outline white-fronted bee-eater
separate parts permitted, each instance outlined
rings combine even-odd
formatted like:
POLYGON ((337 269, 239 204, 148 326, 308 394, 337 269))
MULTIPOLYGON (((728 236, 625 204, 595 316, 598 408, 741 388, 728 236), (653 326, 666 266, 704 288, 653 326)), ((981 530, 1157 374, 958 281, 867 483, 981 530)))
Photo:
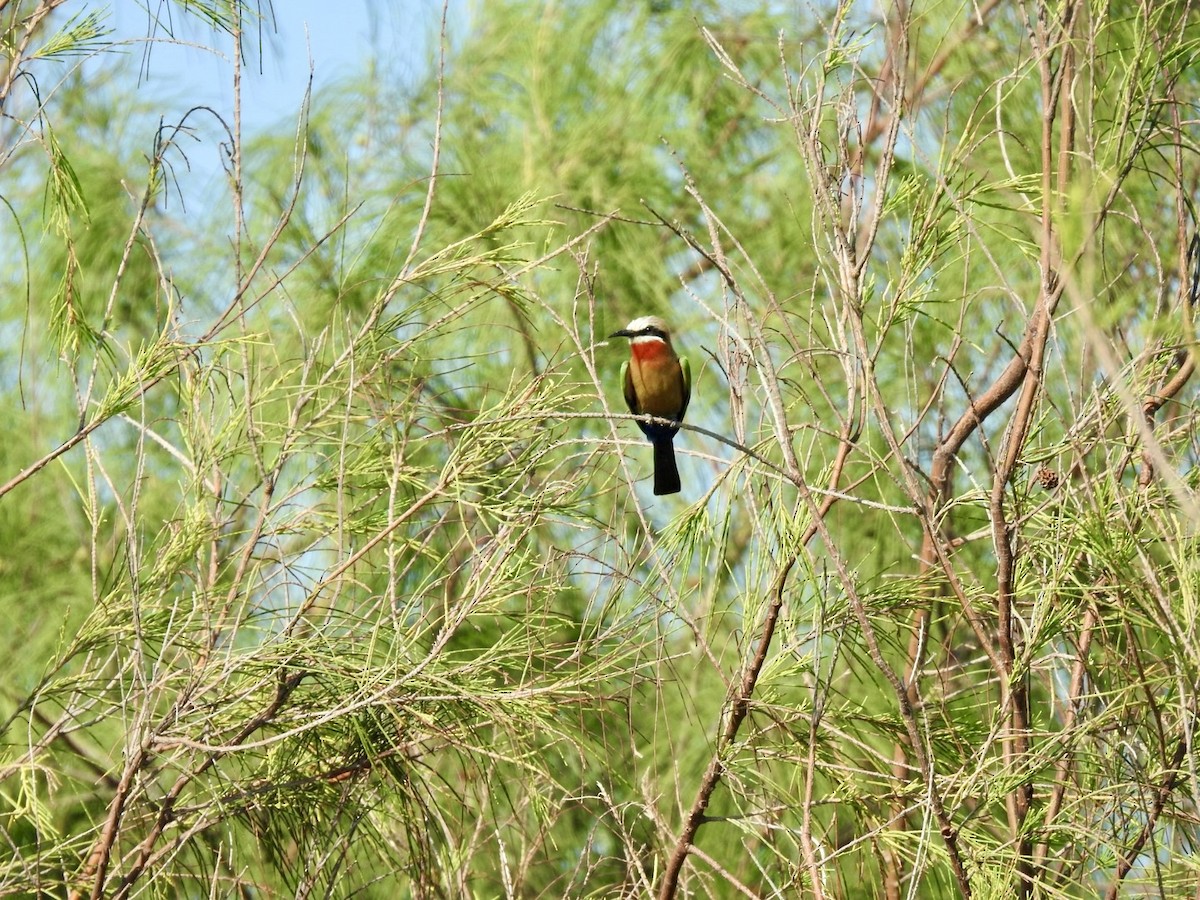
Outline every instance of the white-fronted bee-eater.
POLYGON ((621 376, 626 403, 633 414, 651 416, 672 421, 674 425, 637 421, 638 425, 653 445, 654 465, 654 495, 678 493, 681 487, 673 446, 673 439, 684 416, 690 399, 691 375, 688 361, 679 357, 672 346, 669 329, 663 319, 655 316, 635 318, 627 327, 609 336, 630 338, 631 357, 622 367, 621 376))

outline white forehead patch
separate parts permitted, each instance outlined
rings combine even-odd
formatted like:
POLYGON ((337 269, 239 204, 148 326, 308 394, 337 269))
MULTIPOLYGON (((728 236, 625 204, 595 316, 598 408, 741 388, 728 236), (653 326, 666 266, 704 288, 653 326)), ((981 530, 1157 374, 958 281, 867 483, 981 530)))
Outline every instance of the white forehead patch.
POLYGON ((626 330, 633 331, 639 331, 651 327, 669 333, 669 328, 664 320, 657 316, 646 316, 633 319, 626 327, 626 330))

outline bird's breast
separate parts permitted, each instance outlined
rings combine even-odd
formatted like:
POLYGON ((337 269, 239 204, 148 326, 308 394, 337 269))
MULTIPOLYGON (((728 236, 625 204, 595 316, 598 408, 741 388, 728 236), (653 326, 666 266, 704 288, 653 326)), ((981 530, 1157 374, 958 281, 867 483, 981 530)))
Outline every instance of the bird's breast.
POLYGON ((640 413, 668 418, 679 418, 683 408, 683 376, 678 358, 668 349, 655 349, 648 352, 638 352, 640 348, 635 346, 630 363, 630 374, 640 413))

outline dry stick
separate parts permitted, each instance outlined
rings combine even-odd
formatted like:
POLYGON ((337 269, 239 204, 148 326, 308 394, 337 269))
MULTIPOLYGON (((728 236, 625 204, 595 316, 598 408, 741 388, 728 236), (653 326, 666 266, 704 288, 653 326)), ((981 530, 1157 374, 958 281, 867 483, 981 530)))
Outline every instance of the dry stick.
POLYGON ((818 668, 813 684, 813 708, 810 714, 807 753, 805 762, 804 787, 800 840, 803 857, 813 888, 813 900, 823 900, 824 895, 818 858, 812 836, 812 821, 813 791, 816 778, 816 768, 818 733, 822 712, 823 701, 820 695, 821 687, 821 680, 818 668))
MULTIPOLYGON (((901 101, 906 93, 906 76, 908 64, 907 22, 900 18, 898 26, 889 25, 889 38, 886 56, 872 92, 865 133, 861 134, 854 156, 849 162, 849 169, 854 179, 861 182, 866 158, 866 148, 882 135, 888 132, 889 140, 884 155, 884 163, 890 161, 902 113, 901 101), (881 116, 883 85, 891 80, 892 94, 886 116, 881 116)), ((887 179, 885 175, 876 179, 878 193, 873 216, 860 228, 854 245, 861 248, 854 270, 855 279, 861 279, 871 256, 870 251, 879 227, 887 179)), ((897 847, 881 848, 885 898, 889 900, 900 900, 903 863, 897 847)), ((898 741, 893 750, 893 775, 899 782, 908 779, 907 755, 902 742, 898 741)), ((914 666, 903 680, 908 703, 915 708, 918 702, 918 691, 915 680, 917 670, 914 666)), ((928 624, 926 618, 911 633, 910 657, 917 659, 928 624)), ((892 815, 888 825, 904 828, 906 803, 898 796, 892 805, 892 815)), ((935 71, 926 71, 912 98, 914 109, 919 103, 919 96, 924 84, 935 75, 935 71)), ((846 218, 851 224, 856 220, 856 211, 852 208, 846 218)), ((946 53, 938 68, 950 57, 946 53)))
POLYGON ((916 82, 912 89, 908 103, 914 108, 919 106, 930 81, 939 74, 955 51, 967 44, 969 53, 980 45, 973 43, 976 32, 988 26, 987 18, 1000 4, 1003 0, 986 0, 984 4, 976 6, 976 15, 971 17, 952 43, 948 43, 937 52, 924 73, 916 82))
MULTIPOLYGON (((1180 305, 1184 323, 1187 348, 1177 371, 1159 390, 1145 398, 1142 409, 1147 428, 1152 430, 1158 410, 1180 392, 1195 370, 1195 357, 1191 347, 1194 335, 1193 317, 1197 303, 1200 299, 1200 231, 1194 234, 1187 250, 1184 250, 1187 224, 1187 211, 1185 205, 1186 190, 1184 185, 1183 138, 1178 104, 1173 86, 1166 93, 1171 106, 1175 156, 1177 239, 1180 267, 1180 305)), ((1153 482, 1155 472, 1154 457, 1147 445, 1142 453, 1142 467, 1138 479, 1139 487, 1146 488, 1153 482)))
MULTIPOLYGON (((910 699, 911 686, 902 680, 882 655, 864 606, 823 523, 818 522, 823 538, 837 567, 839 575, 868 645, 868 650, 876 666, 893 687, 917 767, 928 790, 928 803, 936 818, 960 892, 964 898, 971 898, 972 891, 957 840, 958 834, 946 811, 934 778, 932 764, 922 742, 916 716, 917 706, 910 699)), ((855 310, 850 318, 871 402, 882 432, 893 456, 902 461, 903 457, 894 433, 887 425, 889 412, 885 407, 868 351, 861 310, 855 310)), ((927 508, 916 512, 924 530, 930 532, 936 529, 935 521, 927 508)), ((912 473, 906 468, 901 469, 909 494, 918 495, 919 491, 912 473)), ((955 576, 950 579, 959 593, 966 610, 971 608, 955 576)), ((935 547, 947 570, 952 571, 939 540, 935 547)), ((806 499, 810 493, 801 488, 806 499)))
MULTIPOLYGON (((791 555, 780 567, 771 588, 771 598, 760 629, 760 635, 754 656, 743 671, 742 677, 733 694, 726 723, 702 778, 692 805, 664 873, 658 896, 662 900, 675 897, 682 868, 693 848, 692 843, 699 828, 706 821, 705 812, 726 770, 724 755, 736 738, 741 725, 747 714, 757 681, 771 644, 783 601, 783 591, 789 574, 799 557, 798 553, 791 555)), ((829 481, 831 489, 835 488, 853 444, 847 439, 842 441, 829 481)), ((828 495, 815 514, 823 518, 838 498, 828 495)), ((798 543, 801 548, 817 533, 818 527, 815 521, 806 530, 798 543)), ((820 881, 814 879, 814 891, 820 897, 820 881)))
POLYGON ((692 853, 711 867, 734 889, 741 894, 754 900, 760 900, 759 895, 722 866, 719 862, 699 848, 693 847, 692 853))
MULTIPOLYGON (((818 187, 818 208, 830 226, 843 293, 871 403, 881 424, 892 455, 898 460, 910 496, 919 504, 922 492, 904 462, 900 447, 887 423, 888 415, 876 383, 863 328, 862 312, 857 303, 861 276, 870 247, 866 242, 856 249, 854 239, 843 225, 832 200, 837 192, 823 160, 820 138, 820 106, 814 108, 807 134, 797 129, 813 181, 818 187)), ((941 800, 930 760, 922 743, 913 701, 912 686, 900 678, 882 656, 865 610, 855 588, 834 548, 823 522, 817 521, 823 537, 839 568, 839 574, 864 634, 873 662, 892 684, 922 779, 928 787, 928 803, 936 818, 961 894, 971 896, 971 888, 958 845, 957 834, 941 800)), ((899 131, 906 66, 897 67, 893 87, 896 95, 893 100, 887 139, 876 176, 878 191, 886 183, 899 131)), ((893 857, 887 857, 885 887, 898 896, 900 876, 893 857)), ((938 554, 967 611, 972 609, 937 541, 938 554)), ((868 240, 873 240, 883 206, 877 197, 873 220, 863 230, 868 240)), ((933 533, 935 520, 930 509, 919 509, 918 514, 925 532, 933 533)), ((972 623, 981 637, 985 632, 982 623, 974 615, 972 623)), ((902 27, 899 38, 907 45, 906 31, 902 27)), ((807 490, 801 486, 806 502, 812 503, 807 490)), ((989 646, 985 638, 980 644, 989 646)))
MULTIPOLYGON (((960 893, 969 900, 972 890, 958 841, 958 833, 945 808, 936 781, 932 762, 923 741, 915 707, 909 700, 908 689, 884 656, 862 599, 823 519, 815 516, 815 504, 806 485, 801 481, 798 485, 803 500, 814 516, 814 523, 829 554, 867 645, 868 652, 876 667, 892 686, 918 769, 927 792, 927 802, 936 819, 960 893)), ((866 352, 866 344, 861 315, 856 313, 850 317, 875 413, 881 423, 886 425, 887 414, 869 356, 866 352)), ((892 429, 884 427, 883 432, 894 454, 901 458, 892 429)), ((910 483, 910 490, 915 490, 911 473, 905 470, 905 477, 910 483)), ((923 526, 930 527, 928 520, 922 515, 923 526)))
POLYGON ((1155 792, 1153 804, 1146 817, 1145 823, 1137 837, 1124 853, 1121 853, 1113 880, 1105 895, 1106 900, 1117 900, 1124 877, 1131 871, 1146 842, 1155 829, 1159 818, 1182 772, 1182 767, 1187 755, 1189 743, 1186 731, 1180 738, 1164 779, 1155 792))
MULTIPOLYGON (((243 169, 242 114, 242 67, 243 41, 242 0, 233 0, 230 6, 232 20, 230 30, 233 51, 232 72, 233 108, 230 185, 235 231, 233 243, 233 255, 235 284, 243 283, 243 247, 246 235, 243 169)), ((241 386, 247 411, 245 434, 248 453, 261 479, 271 482, 267 475, 263 451, 253 414, 255 383, 249 346, 242 341, 238 348, 242 366, 241 386)), ((244 294, 239 298, 236 319, 239 335, 245 338, 248 309, 244 294)), ((265 510, 269 505, 269 497, 274 485, 270 482, 267 493, 268 497, 261 506, 265 510)), ((230 590, 231 598, 239 585, 235 581, 230 590)), ((248 542, 251 547, 254 541, 248 542)))
MULTIPOLYGON (((903 721, 913 746, 919 770, 928 789, 928 803, 937 820, 960 891, 967 898, 972 893, 958 845, 957 834, 942 803, 929 758, 922 743, 914 707, 908 700, 907 689, 883 656, 864 605, 823 521, 823 513, 817 508, 811 492, 793 465, 791 478, 799 489, 816 527, 833 558, 842 584, 861 627, 873 662, 894 688, 903 721)), ((834 210, 824 208, 823 212, 830 224, 839 262, 844 297, 857 297, 859 285, 854 245, 834 210)), ((818 108, 807 143, 815 181, 824 189, 817 193, 827 208, 832 206, 833 191, 828 173, 818 163, 820 156, 817 135, 818 108)), ((861 310, 854 308, 850 317, 855 326, 855 337, 866 376, 875 389, 871 397, 881 422, 888 420, 873 375, 862 329, 861 310)), ((681 838, 668 873, 669 879, 659 897, 673 896, 680 869, 687 854, 687 847, 681 838)), ((899 127, 899 117, 894 117, 884 161, 878 177, 885 181, 899 127)), ((718 754, 705 777, 715 785, 723 771, 718 754)), ((727 267, 714 260, 727 284, 736 293, 738 289, 727 267)), ((694 824, 690 816, 685 835, 693 836, 703 818, 702 806, 694 824)), ((902 469, 914 497, 920 493, 910 471, 902 469)), ((887 433, 893 456, 903 460, 893 434, 887 433)), ((898 80, 898 92, 903 90, 903 82, 898 80)), ((706 208, 711 228, 713 216, 706 208)), ((784 444, 784 452, 790 451, 790 444, 784 444)), ((923 516, 923 526, 932 527, 923 516)))
MULTIPOLYGON (((1012 395, 1025 379, 1028 362, 1032 357, 1032 342, 1038 330, 1036 320, 1031 320, 1016 354, 1004 371, 959 419, 935 451, 931 471, 930 506, 935 513, 949 498, 953 462, 964 443, 991 414, 1012 395)), ((937 529, 926 529, 921 556, 922 564, 931 564, 936 554, 952 583, 958 581, 945 553, 946 547, 937 529)), ((1126 162, 1089 230, 1089 239, 1100 227, 1138 148, 1146 140, 1143 134, 1126 162)), ((915 646, 920 627, 928 618, 928 611, 918 611, 915 622, 913 642, 910 646, 910 689, 922 662, 916 655, 915 646)), ((964 595, 959 595, 983 647, 987 650, 990 642, 985 632, 976 625, 977 616, 973 615, 964 595)), ((1063 282, 1058 282, 1051 296, 1048 313, 1052 312, 1062 294, 1063 282)), ((1062 800, 1061 792, 1065 786, 1061 781, 1050 803, 1056 811, 1062 800)), ((1003 671, 993 653, 988 652, 999 675, 1003 671)), ((1169 386, 1178 388, 1177 381, 1187 377, 1182 370, 1169 386)), ((1190 375, 1190 365, 1184 368, 1190 375)), ((1165 388, 1161 394, 1169 396, 1165 388)), ((1045 324, 1051 317, 1047 314, 1045 324)))
MULTIPOLYGON (((1007 770, 1015 771, 1029 751, 1029 674, 1015 672, 1021 650, 1015 627, 1014 600, 1015 555, 1012 536, 1004 507, 1005 495, 1027 437, 1041 388, 1043 360, 1050 327, 1051 298, 1057 290, 1055 234, 1053 208, 1054 140, 1058 98, 1054 91, 1063 83, 1052 74, 1050 45, 1044 23, 1045 7, 1039 9, 1038 24, 1031 31, 1031 41, 1038 55, 1043 110, 1041 147, 1042 189, 1040 289, 1032 320, 1032 338, 1029 358, 1016 410, 1010 420, 993 479, 989 507, 997 566, 996 577, 998 641, 1004 670, 1000 679, 1002 716, 1005 723, 1002 750, 1007 770)), ((1032 888, 1032 838, 1023 827, 1033 801, 1033 781, 1024 777, 1006 797, 1009 826, 1017 846, 1018 896, 1026 897, 1032 888)))
MULTIPOLYGON (((194 771, 181 774, 160 803, 159 812, 154 824, 137 849, 137 856, 112 896, 113 900, 123 900, 144 870, 154 846, 167 826, 174 819, 174 805, 188 784, 202 775, 225 755, 225 751, 210 753, 194 771)), ((239 732, 231 743, 235 746, 245 741, 249 736, 272 720, 298 686, 305 674, 302 670, 280 678, 275 696, 267 707, 248 722, 239 732)), ((98 876, 92 896, 93 900, 100 900, 103 878, 98 876)))
POLYGON ((426 230, 433 202, 439 170, 443 127, 447 22, 449 0, 444 0, 441 19, 435 119, 430 178, 422 211, 408 254, 401 268, 401 272, 407 272, 417 253, 426 230))
MULTIPOLYGON (((920 575, 925 576, 937 565, 945 575, 994 671, 999 675, 1003 670, 998 653, 984 622, 962 588, 947 551, 945 538, 938 524, 940 512, 951 501, 953 465, 963 445, 995 410, 1010 398, 1020 384, 1025 372, 1025 354, 1019 351, 994 383, 977 399, 969 397, 970 405, 934 450, 930 473, 931 488, 926 501, 927 506, 918 565, 920 575)), ((919 677, 923 662, 922 648, 927 644, 922 638, 929 630, 932 610, 923 606, 914 613, 910 626, 906 688, 910 704, 917 705, 919 698, 919 677)), ((907 756, 904 745, 898 741, 893 750, 893 776, 899 779, 906 776, 907 756)), ((900 894, 899 870, 889 858, 890 869, 885 889, 889 898, 898 898, 900 894)), ((1023 346, 1030 339, 1027 333, 1023 346)))
MULTIPOLYGON (((274 474, 267 475, 253 415, 253 382, 249 351, 244 342, 240 348, 243 387, 247 412, 245 433, 256 470, 266 486, 259 504, 258 517, 229 588, 216 623, 210 627, 208 644, 201 649, 194 671, 194 681, 198 684, 200 675, 206 667, 212 648, 216 646, 226 618, 239 591, 253 549, 257 544, 266 523, 279 472, 287 458, 287 452, 281 450, 274 474)), ((243 173, 241 60, 243 49, 242 8, 236 1, 232 6, 233 23, 231 33, 233 48, 233 121, 231 139, 232 176, 231 193, 235 231, 233 251, 234 260, 235 284, 243 284, 243 247, 245 224, 243 173)), ((246 315, 248 311, 244 293, 238 297, 236 321, 242 335, 246 334, 246 315)), ((214 550, 218 539, 214 536, 214 550)), ((184 691, 190 698, 191 690, 184 691)))
POLYGON ((100 834, 81 870, 76 885, 69 893, 69 900, 81 900, 83 889, 90 880, 93 886, 88 896, 93 900, 97 900, 102 894, 103 885, 120 822, 135 778, 146 758, 148 738, 125 766, 100 834))
MULTIPOLYGON (((861 229, 865 239, 854 243, 832 208, 833 187, 826 169, 818 164, 812 166, 814 177, 826 187, 823 195, 827 208, 823 210, 834 232, 834 238, 845 297, 856 298, 859 294, 859 286, 882 215, 883 195, 899 131, 907 65, 903 63, 894 69, 892 109, 887 121, 887 137, 876 176, 877 194, 873 216, 861 229)), ((964 896, 970 896, 971 889, 958 848, 957 835, 944 808, 933 777, 932 765, 921 744, 914 711, 919 706, 919 693, 915 677, 901 680, 880 656, 875 662, 877 666, 893 684, 919 770, 929 787, 929 803, 937 819, 960 890, 964 896)), ((907 489, 914 502, 921 506, 921 491, 904 462, 900 446, 888 424, 888 412, 882 403, 871 365, 871 356, 866 343, 861 309, 852 302, 849 309, 856 344, 869 388, 869 396, 893 456, 900 462, 907 489)), ((934 549, 983 647, 994 657, 983 621, 975 614, 939 541, 934 541, 934 549)), ((885 891, 889 898, 898 897, 900 890, 900 863, 894 854, 885 854, 885 891)), ((819 161, 818 120, 815 110, 808 140, 809 157, 819 161)), ((925 534, 934 535, 936 519, 933 508, 928 506, 918 513, 925 534)), ((926 633, 927 620, 921 619, 913 631, 912 659, 920 659, 921 635, 926 633)), ((899 46, 892 48, 894 54, 907 58, 907 27, 903 26, 897 31, 899 46)), ((905 778, 904 747, 898 746, 895 752, 897 759, 896 778, 905 778)), ((861 617, 865 635, 870 645, 872 637, 864 611, 861 617)), ((897 809, 896 821, 903 822, 904 809, 897 809)))
MULTIPOLYGON (((1054 784, 1044 815, 1042 828, 1044 833, 1051 827, 1063 803, 1073 761, 1073 756, 1069 744, 1082 696, 1091 641, 1099 618, 1095 602, 1088 605, 1084 616, 1067 694, 1067 699, 1061 731, 1064 742, 1063 753, 1055 767, 1054 784)), ((1032 875, 1036 876, 1039 871, 1043 871, 1048 861, 1049 843, 1048 838, 1043 838, 1034 851, 1032 875)))
MULTIPOLYGON (((1155 829, 1157 821, 1179 778, 1189 745, 1186 724, 1165 777, 1155 793, 1154 803, 1138 836, 1125 852, 1120 854, 1116 872, 1105 896, 1107 900, 1116 900, 1124 878, 1131 870, 1143 847, 1155 829)), ((1180 239, 1180 253, 1183 258, 1180 282, 1181 304, 1190 333, 1191 318, 1200 292, 1200 233, 1194 234, 1185 256, 1180 239)), ((1181 390, 1193 373, 1195 366, 1194 356, 1189 349, 1174 376, 1158 391, 1146 397, 1142 409, 1147 428, 1152 428, 1158 411, 1181 390)), ((1183 207, 1181 141, 1176 139, 1177 202, 1178 217, 1181 233, 1185 222, 1183 207)), ((1143 464, 1138 480, 1139 486, 1146 489, 1154 479, 1154 460, 1148 448, 1143 454, 1143 464)), ((1176 134, 1180 135, 1178 109, 1173 103, 1172 110, 1176 134)), ((1156 714, 1161 732, 1161 718, 1156 714)), ((1153 695, 1148 698, 1153 706, 1153 695)))

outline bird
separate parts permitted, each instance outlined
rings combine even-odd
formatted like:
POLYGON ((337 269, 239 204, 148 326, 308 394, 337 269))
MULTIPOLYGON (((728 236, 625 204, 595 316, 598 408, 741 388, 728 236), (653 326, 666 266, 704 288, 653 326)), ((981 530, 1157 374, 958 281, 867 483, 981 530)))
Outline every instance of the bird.
POLYGON ((626 327, 612 334, 609 338, 622 337, 630 339, 631 358, 622 365, 621 374, 624 398, 629 409, 634 415, 655 417, 672 421, 674 425, 637 421, 638 426, 653 445, 654 467, 654 495, 665 495, 679 493, 681 485, 674 454, 673 441, 688 407, 691 390, 691 371, 687 359, 679 357, 672 345, 669 327, 661 317, 644 316, 633 319, 626 327))

